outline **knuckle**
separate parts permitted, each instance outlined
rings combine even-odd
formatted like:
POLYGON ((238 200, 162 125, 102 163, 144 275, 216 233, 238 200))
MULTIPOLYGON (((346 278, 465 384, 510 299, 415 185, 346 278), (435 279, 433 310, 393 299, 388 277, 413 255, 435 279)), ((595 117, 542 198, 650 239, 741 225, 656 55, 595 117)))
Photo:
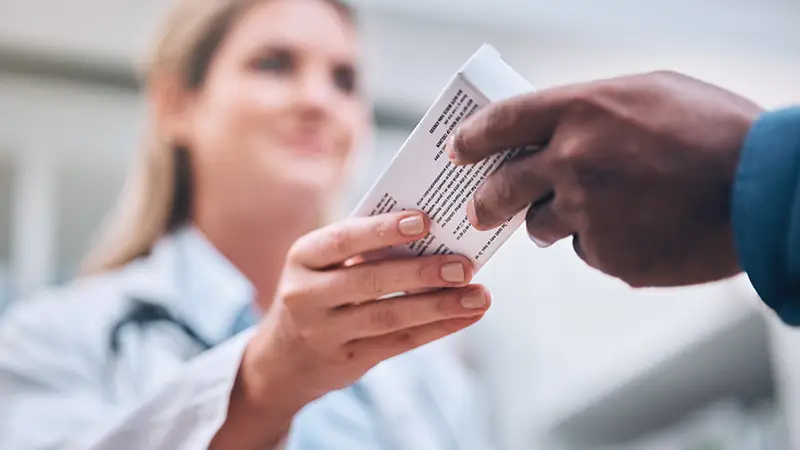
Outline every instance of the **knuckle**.
POLYGON ((417 265, 415 274, 416 276, 416 280, 422 285, 428 284, 429 274, 441 265, 437 262, 432 261, 424 263, 417 265))
POLYGON ((349 364, 357 358, 357 353, 355 347, 350 345, 345 345, 347 346, 340 347, 334 350, 331 355, 331 360, 334 365, 338 365, 340 366, 349 364))
POLYGON ((577 134, 573 135, 568 135, 562 138, 551 154, 552 160, 551 160, 553 169, 559 174, 568 173, 574 171, 575 167, 584 156, 589 145, 582 136, 577 134))
POLYGON ((433 286, 439 282, 438 270, 441 265, 441 259, 437 257, 429 260, 414 261, 415 264, 413 270, 409 270, 409 279, 413 281, 417 286, 424 287, 433 286), (438 273, 436 277, 432 275, 434 272, 438 273))
POLYGON ((347 232, 342 228, 334 228, 329 232, 325 238, 326 243, 325 247, 329 248, 330 251, 338 255, 347 253, 349 244, 349 237, 347 232))
POLYGON ((288 309, 295 309, 306 303, 315 296, 316 289, 314 283, 309 281, 303 282, 289 280, 281 289, 279 293, 282 302, 288 309))
POLYGON ((658 90, 664 93, 668 93, 674 86, 683 84, 689 81, 695 81, 688 76, 672 70, 659 70, 650 73, 642 77, 638 80, 640 89, 647 89, 651 91, 658 90))
POLYGON ((504 206, 513 202, 515 195, 515 191, 514 184, 510 178, 511 177, 500 177, 494 185, 495 200, 499 206, 504 206))
POLYGON ((289 309, 293 309, 304 302, 307 297, 308 293, 305 288, 292 288, 285 291, 281 293, 281 299, 283 304, 289 309))
POLYGON ((384 241, 389 239, 393 236, 393 232, 395 228, 394 221, 390 221, 383 218, 382 220, 378 220, 373 226, 372 229, 373 233, 380 241, 384 241))
MULTIPOLYGON (((485 113, 484 119, 486 124, 485 129, 487 133, 491 133, 495 130, 505 129, 515 123, 519 117, 517 112, 507 105, 502 106, 498 105, 497 106, 488 108, 485 113)), ((492 136, 486 135, 487 139, 492 136)))
POLYGON ((598 91, 596 86, 592 86, 580 90, 573 93, 570 99, 568 109, 569 116, 575 119, 580 120, 592 116, 598 110, 597 97, 598 91))
POLYGON ((369 266, 365 266, 358 269, 357 285, 356 287, 359 292, 365 293, 370 295, 379 296, 386 294, 383 288, 383 284, 376 268, 369 266))
POLYGON ((657 79, 669 81, 679 79, 685 76, 674 70, 666 69, 662 69, 653 71, 649 74, 649 77, 657 79))
POLYGON ((296 339, 301 345, 306 346, 310 346, 314 339, 314 335, 315 333, 313 329, 309 327, 300 327, 296 332, 296 339))
POLYGON ((400 319, 397 313, 392 309, 388 307, 376 307, 370 314, 370 322, 376 327, 380 329, 394 329, 399 325, 400 319))
POLYGON ((309 239, 308 235, 299 238, 290 248, 287 254, 287 260, 296 262, 299 261, 304 248, 309 245, 309 239))
POLYGON ((613 106, 623 100, 628 96, 631 88, 629 84, 610 81, 596 83, 592 91, 591 96, 588 100, 590 101, 594 108, 594 114, 601 112, 611 112, 617 109, 613 106))
POLYGON ((434 304, 434 310, 438 315, 443 316, 448 316, 452 310, 452 306, 454 303, 459 301, 459 294, 451 293, 443 296, 440 296, 434 304))

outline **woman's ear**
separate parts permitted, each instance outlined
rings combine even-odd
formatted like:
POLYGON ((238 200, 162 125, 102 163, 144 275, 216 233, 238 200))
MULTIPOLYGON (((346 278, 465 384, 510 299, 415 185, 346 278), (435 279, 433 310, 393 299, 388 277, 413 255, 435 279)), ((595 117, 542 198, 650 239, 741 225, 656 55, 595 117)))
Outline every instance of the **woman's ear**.
POLYGON ((178 144, 190 147, 192 139, 192 114, 195 94, 183 84, 178 76, 166 73, 153 75, 148 81, 146 93, 151 107, 151 112, 160 134, 170 140, 172 144, 178 144))

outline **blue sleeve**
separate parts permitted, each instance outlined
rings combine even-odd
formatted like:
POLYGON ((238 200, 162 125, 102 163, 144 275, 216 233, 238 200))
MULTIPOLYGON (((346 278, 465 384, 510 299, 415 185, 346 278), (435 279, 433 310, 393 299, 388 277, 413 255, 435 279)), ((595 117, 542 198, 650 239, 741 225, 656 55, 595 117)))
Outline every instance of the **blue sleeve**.
POLYGON ((742 150, 732 194, 732 223, 741 266, 761 298, 787 324, 800 327, 800 106, 766 113, 759 117, 749 132, 742 150))

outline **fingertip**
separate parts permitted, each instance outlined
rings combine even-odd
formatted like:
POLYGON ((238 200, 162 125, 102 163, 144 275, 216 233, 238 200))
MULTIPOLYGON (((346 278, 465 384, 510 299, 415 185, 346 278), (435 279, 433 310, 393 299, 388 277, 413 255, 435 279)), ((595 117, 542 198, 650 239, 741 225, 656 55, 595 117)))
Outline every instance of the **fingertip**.
POLYGON ((475 269, 474 265, 470 259, 465 256, 459 256, 463 262, 465 268, 466 280, 467 284, 471 282, 475 274, 475 269))
POLYGON ((430 231, 432 224, 432 222, 430 218, 424 211, 418 209, 418 213, 421 214, 425 223, 425 235, 427 235, 430 231))
POLYGON ((422 217, 425 223, 426 229, 429 229, 431 224, 431 220, 429 216, 422 210, 419 210, 413 209, 408 211, 415 214, 417 214, 422 217))
POLYGON ((492 299, 493 299, 491 292, 485 285, 480 284, 476 284, 477 289, 481 291, 481 292, 484 296, 486 300, 486 305, 485 310, 488 310, 492 303, 492 299))
POLYGON ((475 210, 474 201, 473 199, 470 199, 467 204, 466 212, 467 216, 469 222, 474 228, 479 229, 479 222, 478 222, 475 210))
POLYGON ((445 149, 447 153, 448 158, 453 165, 462 165, 469 164, 471 161, 466 160, 463 156, 463 150, 458 142, 462 142, 460 130, 456 130, 448 139, 445 145, 445 149))
POLYGON ((491 229, 483 226, 480 222, 476 210, 475 203, 473 198, 467 203, 466 212, 468 220, 472 227, 479 231, 486 231, 491 229))
POLYGON ((441 282, 443 287, 448 287, 455 288, 468 286, 474 275, 474 267, 471 261, 463 255, 453 254, 451 255, 442 255, 435 258, 436 264, 439 269, 438 276, 436 280, 437 285, 441 282))
POLYGON ((456 145, 456 133, 453 133, 447 140, 445 145, 445 149, 447 153, 448 159, 454 164, 458 165, 458 153, 456 145))
POLYGON ((492 296, 489 290, 484 285, 478 284, 471 284, 466 289, 462 302, 466 308, 473 310, 477 313, 483 314, 490 308, 492 301, 492 296))
POLYGON ((537 247, 542 249, 546 249, 552 246, 554 244, 553 243, 537 237, 531 234, 528 235, 530 239, 537 247))
POLYGON ((430 220, 424 212, 415 210, 411 210, 403 213, 399 219, 398 224, 398 229, 403 236, 410 238, 421 238, 428 235, 431 224, 430 220))

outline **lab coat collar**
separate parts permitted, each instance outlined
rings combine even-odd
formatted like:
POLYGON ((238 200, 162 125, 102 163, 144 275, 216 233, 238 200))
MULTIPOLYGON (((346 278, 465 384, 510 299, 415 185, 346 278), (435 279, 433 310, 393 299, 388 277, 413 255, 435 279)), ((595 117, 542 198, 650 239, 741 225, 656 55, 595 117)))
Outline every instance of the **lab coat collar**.
POLYGON ((193 226, 187 226, 160 239, 144 262, 149 276, 138 283, 139 292, 133 294, 163 305, 183 321, 207 342, 216 345, 231 337, 235 322, 248 307, 254 308, 254 287, 244 275, 212 245, 199 229, 193 226))

